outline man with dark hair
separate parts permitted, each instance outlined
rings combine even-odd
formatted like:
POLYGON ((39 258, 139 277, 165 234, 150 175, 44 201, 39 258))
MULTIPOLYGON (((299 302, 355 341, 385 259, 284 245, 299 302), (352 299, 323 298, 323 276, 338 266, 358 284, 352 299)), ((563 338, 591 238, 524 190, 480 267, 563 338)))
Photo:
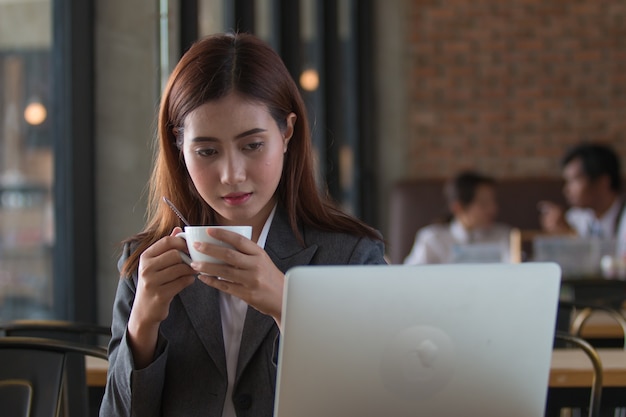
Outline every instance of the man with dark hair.
POLYGON ((478 253, 481 261, 507 260, 509 253, 510 227, 496 222, 498 210, 495 182, 492 178, 473 171, 464 171, 459 173, 446 184, 444 192, 448 205, 448 214, 443 223, 434 223, 423 228, 417 232, 413 248, 404 261, 405 264, 424 264, 465 262, 469 261, 466 257, 469 248, 483 248, 478 253))
POLYGON ((566 211, 561 207, 551 202, 540 202, 539 207, 541 214, 541 224, 545 231, 556 234, 575 234, 582 237, 590 237, 595 236, 607 239, 623 236, 626 232, 624 200, 621 196, 621 180, 620 161, 613 149, 606 145, 583 143, 573 148, 567 152, 562 161, 562 174, 565 182, 563 192, 571 208, 566 211))

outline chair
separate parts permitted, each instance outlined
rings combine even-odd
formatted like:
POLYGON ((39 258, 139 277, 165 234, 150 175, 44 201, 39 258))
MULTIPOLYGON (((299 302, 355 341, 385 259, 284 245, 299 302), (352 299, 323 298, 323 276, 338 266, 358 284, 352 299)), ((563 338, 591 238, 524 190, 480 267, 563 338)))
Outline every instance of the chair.
POLYGON ((590 360, 594 368, 589 405, 588 417, 599 417, 600 413, 603 379, 603 372, 601 360, 595 349, 587 342, 581 338, 562 331, 556 331, 555 336, 557 340, 572 344, 583 350, 590 360))
MULTIPOLYGON (((623 341, 622 345, 625 350, 626 348, 626 318, 617 310, 611 307, 594 305, 596 306, 588 306, 584 308, 577 314, 575 316, 570 329, 570 333, 580 337, 582 330, 587 321, 591 316, 593 312, 598 310, 607 312, 619 325, 622 331, 623 337, 623 341)), ((620 407, 615 410, 615 416, 620 416, 622 417, 626 415, 626 408, 620 407)))
POLYGON ((75 322, 59 320, 12 320, 14 321, 0 322, 0 332, 4 332, 5 336, 26 336, 47 337, 58 339, 78 342, 86 344, 92 344, 99 345, 98 340, 93 340, 98 337, 104 337, 108 338, 112 335, 109 327, 89 323, 75 322))
MULTIPOLYGON (((9 406, 13 411, 7 415, 34 417, 58 417, 65 412, 63 399, 67 389, 67 368, 68 360, 73 357, 81 358, 83 362, 85 356, 93 356, 98 358, 107 359, 107 352, 105 348, 78 344, 66 341, 42 338, 11 336, 13 337, 0 337, 0 409, 5 413, 9 406)), ((82 381, 85 392, 86 382, 82 381)))
MULTIPOLYGON (((106 346, 111 335, 110 328, 96 324, 58 320, 15 320, 0 323, 0 335, 11 337, 20 336, 41 337, 78 343, 102 349, 106 346)), ((85 383, 86 375, 84 359, 81 355, 70 355, 65 365, 66 377, 64 381, 65 388, 63 398, 64 415, 68 417, 83 417, 96 414, 95 409, 98 405, 96 396, 90 401, 85 383)), ((98 397, 100 393, 92 393, 98 397)))
MULTIPOLYGON (((617 310, 607 305, 593 303, 574 301, 559 300, 556 329, 558 331, 562 331, 584 339, 595 347, 618 347, 626 349, 626 318, 617 310), (622 336, 618 341, 612 335, 610 339, 601 338, 588 338, 583 336, 583 329, 594 312, 605 312, 618 324, 622 332, 622 336)), ((555 341, 555 347, 560 347, 558 341, 555 341)))
POLYGON ((32 386, 29 381, 20 379, 10 379, 6 380, 0 380, 0 405, 2 406, 3 412, 12 417, 29 417, 31 412, 33 392, 32 386))
POLYGON ((593 312, 598 310, 607 312, 620 326, 622 330, 624 338, 623 341, 623 348, 626 349, 626 318, 618 311, 610 307, 598 305, 591 306, 589 305, 582 305, 582 310, 575 315, 570 328, 570 333, 576 336, 580 336, 583 328, 588 319, 590 318, 593 312))

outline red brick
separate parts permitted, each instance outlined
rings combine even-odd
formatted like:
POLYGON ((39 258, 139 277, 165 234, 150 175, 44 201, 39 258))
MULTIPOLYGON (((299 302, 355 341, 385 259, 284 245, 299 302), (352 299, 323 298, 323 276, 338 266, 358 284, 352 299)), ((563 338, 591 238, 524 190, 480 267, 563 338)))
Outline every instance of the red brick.
POLYGON ((417 177, 445 177, 464 166, 478 166, 496 176, 558 176, 558 160, 563 150, 584 136, 611 141, 626 159, 626 16, 626 2, 609 0, 435 0, 411 2, 411 11, 407 14, 409 33, 406 37, 410 80, 408 84, 410 148, 409 175, 417 177), (428 118, 424 114, 423 109, 428 109, 428 118))

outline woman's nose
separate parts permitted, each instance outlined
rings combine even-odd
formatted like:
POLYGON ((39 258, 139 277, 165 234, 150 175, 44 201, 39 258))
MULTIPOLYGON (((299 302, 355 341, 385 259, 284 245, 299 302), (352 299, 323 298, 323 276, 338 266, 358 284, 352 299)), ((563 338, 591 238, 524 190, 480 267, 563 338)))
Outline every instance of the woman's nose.
POLYGON ((225 184, 231 184, 229 185, 240 183, 245 180, 246 176, 245 162, 240 157, 236 156, 227 156, 223 161, 221 168, 221 182, 225 184))

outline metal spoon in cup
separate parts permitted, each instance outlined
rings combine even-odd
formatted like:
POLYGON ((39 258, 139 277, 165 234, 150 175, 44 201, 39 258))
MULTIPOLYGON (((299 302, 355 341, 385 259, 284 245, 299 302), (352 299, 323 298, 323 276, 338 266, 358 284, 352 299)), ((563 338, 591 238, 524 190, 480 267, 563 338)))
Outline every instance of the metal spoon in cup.
POLYGON ((183 222, 186 226, 191 226, 191 225, 182 214, 176 207, 167 197, 163 196, 163 200, 183 222))
MULTIPOLYGON (((163 196, 163 200, 172 210, 181 220, 186 226, 191 226, 190 224, 182 214, 176 207, 167 197, 163 196)), ((190 265, 192 261, 190 257, 185 252, 179 251, 181 257, 184 263, 190 265)))

